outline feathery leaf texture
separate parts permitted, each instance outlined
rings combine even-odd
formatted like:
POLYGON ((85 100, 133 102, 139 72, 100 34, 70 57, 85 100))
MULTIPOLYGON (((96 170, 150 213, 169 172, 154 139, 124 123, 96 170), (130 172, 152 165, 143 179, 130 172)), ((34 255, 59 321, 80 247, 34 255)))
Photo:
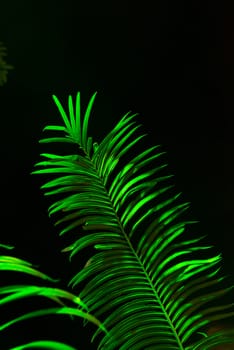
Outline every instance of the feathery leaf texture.
MULTIPOLYGON (((93 316, 89 313, 86 305, 77 296, 70 292, 55 287, 43 286, 35 284, 21 284, 19 285, 11 284, 0 287, 0 307, 18 302, 22 302, 23 299, 29 299, 33 297, 43 297, 56 303, 56 307, 43 307, 43 301, 39 310, 37 309, 30 312, 24 313, 15 318, 12 318, 0 325, 0 332, 1 332, 19 322, 38 317, 50 315, 67 315, 70 317, 79 317, 93 323, 105 332, 106 332, 105 327, 93 316)), ((0 255, 0 271, 14 272, 35 277, 41 280, 48 281, 54 283, 58 282, 58 280, 54 279, 34 268, 32 264, 24 260, 12 256, 4 255, 0 255)), ((60 349, 75 350, 74 348, 66 344, 51 340, 38 340, 11 348, 11 350, 31 349, 35 348, 46 349, 60 349)), ((12 249, 13 247, 9 245, 0 244, 0 248, 8 249, 12 249)))
POLYGON ((79 295, 91 313, 102 320, 109 334, 100 334, 100 328, 95 333, 92 339, 101 336, 98 349, 115 350, 162 349, 173 350, 195 350, 210 349, 214 346, 234 339, 234 334, 224 332, 207 337, 201 335, 197 341, 192 339, 206 325, 216 320, 228 319, 234 315, 233 304, 222 304, 222 297, 233 288, 223 287, 223 277, 219 275, 221 255, 206 257, 202 254, 211 248, 199 243, 202 238, 190 238, 186 227, 192 223, 182 219, 190 204, 180 202, 179 194, 174 194, 169 176, 164 174, 165 165, 161 160, 162 153, 159 146, 144 149, 142 141, 143 135, 139 134, 139 126, 135 120, 136 114, 127 113, 98 145, 88 134, 89 120, 96 93, 91 97, 83 119, 80 110, 80 94, 78 92, 74 106, 70 95, 68 99, 68 113, 57 98, 53 96, 55 102, 61 115, 64 125, 49 125, 43 130, 57 132, 59 136, 44 138, 40 143, 61 142, 68 142, 78 146, 79 152, 65 155, 42 153, 43 160, 37 163, 33 174, 49 174, 54 178, 46 182, 42 187, 46 195, 56 195, 56 200, 49 208, 49 215, 61 215, 55 224, 61 226, 60 234, 73 233, 75 241, 63 250, 70 253, 70 259, 79 254, 84 248, 93 247, 96 252, 84 267, 77 272, 70 281, 70 285, 77 289, 82 281, 86 283, 79 295), (131 153, 140 146, 142 150, 134 157, 131 153))

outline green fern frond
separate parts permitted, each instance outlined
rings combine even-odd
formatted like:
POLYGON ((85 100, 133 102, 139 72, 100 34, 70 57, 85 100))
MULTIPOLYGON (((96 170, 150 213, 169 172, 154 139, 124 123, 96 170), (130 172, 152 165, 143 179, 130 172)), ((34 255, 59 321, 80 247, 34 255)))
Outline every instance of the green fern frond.
MULTIPOLYGON (((79 295, 92 314, 102 320, 109 333, 101 338, 98 349, 114 350, 163 349, 185 350, 196 349, 207 349, 218 344, 224 344, 233 335, 204 337, 193 343, 193 337, 207 324, 234 316, 233 305, 222 303, 222 297, 230 292, 230 288, 225 288, 219 273, 221 256, 204 257, 202 252, 211 248, 200 244, 200 236, 192 240, 187 231, 187 227, 191 222, 182 219, 190 204, 180 202, 180 194, 174 193, 170 180, 171 176, 164 173, 165 164, 160 160, 163 154, 158 146, 145 149, 142 140, 145 135, 141 135, 133 114, 127 113, 97 146, 88 135, 88 125, 95 94, 91 98, 82 123, 80 103, 80 95, 78 92, 74 108, 70 95, 68 101, 68 115, 57 98, 54 99, 63 119, 65 126, 48 126, 44 130, 54 130, 63 136, 42 139, 41 143, 58 142, 70 142, 78 145, 82 152, 65 156, 46 153, 41 154, 44 160, 36 164, 35 174, 53 174, 54 178, 42 186, 46 195, 56 195, 56 200, 49 208, 49 215, 61 214, 55 225, 62 225, 60 235, 74 232, 74 241, 63 251, 69 251, 72 258, 88 247, 93 247, 96 251, 84 268, 77 272, 70 281, 70 285, 75 288, 85 281, 86 283, 79 295), (135 147, 143 148, 137 156, 130 156, 135 147)), ((93 339, 101 333, 99 329, 95 333, 93 339)))
MULTIPOLYGON (((32 300, 29 298, 42 297, 50 300, 56 304, 56 307, 43 307, 43 301, 39 310, 37 309, 26 313, 22 312, 19 316, 7 320, 0 325, 0 333, 5 330, 19 322, 22 322, 26 320, 49 315, 66 315, 72 318, 79 317, 91 322, 97 326, 102 328, 105 333, 107 331, 100 321, 90 314, 87 307, 79 297, 70 292, 54 287, 50 287, 33 284, 22 284, 20 285, 11 284, 0 287, 0 307, 6 306, 10 304, 20 303, 23 299, 32 300)), ((12 272, 30 276, 54 283, 59 281, 54 279, 34 268, 32 264, 24 260, 11 256, 6 256, 0 255, 0 270, 4 272, 12 272)), ((46 349, 62 349, 75 350, 68 345, 54 341, 45 340, 45 341, 40 340, 28 343, 12 348, 14 350, 38 348, 38 347, 46 349)), ((1 244, 1 248, 7 249, 11 249, 11 246, 1 244)))
POLYGON ((90 100, 86 110, 85 115, 83 119, 83 124, 82 122, 80 110, 80 94, 78 91, 76 98, 76 108, 74 109, 71 96, 68 97, 69 117, 68 117, 61 104, 57 97, 53 94, 53 98, 58 109, 62 117, 65 126, 50 125, 45 127, 44 130, 57 131, 61 131, 65 133, 65 137, 57 137, 53 138, 43 139, 39 142, 45 143, 50 142, 65 142, 77 144, 81 149, 89 155, 91 151, 92 142, 92 138, 87 136, 88 125, 92 107, 96 96, 96 92, 90 100))

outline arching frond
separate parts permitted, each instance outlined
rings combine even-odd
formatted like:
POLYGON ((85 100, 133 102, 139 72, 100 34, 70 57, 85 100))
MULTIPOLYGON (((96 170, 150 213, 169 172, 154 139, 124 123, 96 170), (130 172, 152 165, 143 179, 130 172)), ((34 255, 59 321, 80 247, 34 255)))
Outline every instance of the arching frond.
POLYGON ((34 349, 38 349, 57 350, 77 350, 75 348, 63 343, 55 341, 41 340, 37 341, 36 341, 21 345, 10 349, 11 350, 17 350, 34 349))
MULTIPOLYGON (((83 303, 79 297, 72 293, 55 287, 38 285, 36 283, 32 284, 15 284, 10 283, 1 287, 0 288, 0 308, 11 304, 22 303, 22 300, 33 300, 30 298, 41 298, 48 299, 55 303, 55 307, 49 307, 41 303, 40 309, 32 309, 32 311, 26 312, 22 311, 21 314, 4 321, 1 317, 0 332, 0 340, 1 338, 1 332, 18 323, 26 320, 49 315, 55 315, 59 318, 59 315, 66 315, 70 317, 79 317, 93 323, 98 327, 101 327, 105 331, 105 327, 93 316, 88 311, 87 306, 83 303)), ((20 274, 20 276, 26 275, 42 280, 54 283, 59 281, 54 279, 34 268, 32 264, 24 260, 12 256, 2 255, 0 257, 0 268, 1 272, 12 272, 20 274)), ((23 349, 41 348, 48 349, 60 349, 75 350, 71 346, 51 340, 39 340, 37 341, 28 343, 12 348, 16 350, 23 349)), ((1 244, 1 248, 12 249, 13 247, 1 244)), ((2 344, 1 339, 0 342, 2 344)))
MULTIPOLYGON (((191 238, 186 227, 192 222, 183 218, 190 203, 182 203, 179 194, 174 192, 169 175, 165 173, 160 146, 145 148, 136 120, 136 115, 127 113, 98 145, 92 142, 87 130, 91 108, 95 95, 90 99, 83 123, 80 113, 80 97, 79 92, 74 107, 69 96, 67 114, 57 98, 54 98, 65 125, 49 126, 44 129, 62 133, 62 136, 42 139, 42 143, 57 141, 67 141, 78 145, 83 152, 75 154, 62 155, 46 153, 41 154, 44 160, 36 164, 35 174, 53 174, 53 178, 42 186, 46 195, 56 195, 56 199, 49 209, 49 215, 60 214, 61 218, 57 220, 56 225, 61 225, 61 236, 73 231, 75 240, 63 251, 70 251, 70 259, 77 255, 86 247, 94 247, 96 251, 84 268, 78 271, 70 281, 70 285, 77 289, 82 282, 87 282, 79 294, 81 298, 96 317, 101 318, 109 333, 101 338, 98 349, 136 350, 141 349, 172 349, 176 350, 207 349, 217 344, 222 344, 232 335, 207 337, 201 336, 197 342, 192 339, 204 326, 216 320, 226 319, 234 315, 233 304, 227 305, 221 300, 231 289, 223 287, 223 280, 219 272, 221 256, 209 256, 210 247, 200 243, 201 237, 191 238), (136 148, 138 155, 132 155, 136 148)), ((94 338, 101 332, 97 329, 94 338)))

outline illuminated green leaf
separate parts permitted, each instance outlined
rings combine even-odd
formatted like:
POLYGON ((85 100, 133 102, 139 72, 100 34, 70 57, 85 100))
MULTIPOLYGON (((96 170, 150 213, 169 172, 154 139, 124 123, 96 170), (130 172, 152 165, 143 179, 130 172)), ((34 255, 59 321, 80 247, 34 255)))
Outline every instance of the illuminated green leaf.
POLYGON ((34 341, 26 344, 20 345, 10 349, 11 350, 17 350, 32 349, 36 348, 37 349, 58 350, 77 350, 75 348, 60 342, 54 341, 44 340, 40 340, 38 341, 34 341))
MULTIPOLYGON (((185 214, 191 204, 183 201, 181 194, 175 193, 171 175, 166 174, 166 163, 163 159, 164 152, 157 146, 145 148, 143 138, 147 135, 139 133, 140 127, 136 122, 136 114, 127 113, 123 117, 102 141, 97 144, 88 134, 89 119, 96 93, 91 97, 83 119, 81 115, 80 96, 78 92, 75 109, 70 95, 68 99, 69 116, 56 97, 55 102, 60 111, 65 127, 49 126, 46 130, 61 133, 57 141, 72 142, 79 147, 78 153, 63 155, 42 153, 43 160, 37 164, 34 173, 49 175, 50 179, 42 187, 46 195, 55 196, 55 200, 49 207, 49 214, 56 216, 56 226, 60 227, 60 234, 72 239, 62 251, 69 252, 70 259, 81 254, 88 246, 94 250, 85 265, 74 273, 69 283, 75 289, 82 286, 79 296, 92 314, 104 319, 103 325, 108 329, 108 334, 101 334, 100 328, 95 332, 93 339, 100 335, 99 349, 128 350, 149 349, 200 350, 213 345, 222 344, 222 337, 213 337, 209 342, 201 333, 202 328, 217 320, 228 319, 233 315, 234 307, 221 300, 232 289, 223 287, 223 278, 220 272, 221 256, 211 254, 211 247, 202 243, 202 237, 192 238, 187 231, 195 221, 183 219, 185 214), (192 345, 192 338, 198 334, 202 337, 192 345), (131 152, 139 153, 133 156, 131 152), (210 306, 210 301, 216 305, 210 306)), ((44 142, 56 141, 56 137, 44 139, 44 142)))

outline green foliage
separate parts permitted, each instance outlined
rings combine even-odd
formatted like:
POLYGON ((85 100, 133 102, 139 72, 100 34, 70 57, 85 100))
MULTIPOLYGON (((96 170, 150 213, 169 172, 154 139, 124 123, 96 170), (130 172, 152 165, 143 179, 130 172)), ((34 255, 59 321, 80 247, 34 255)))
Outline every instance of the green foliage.
POLYGON ((9 70, 13 69, 13 66, 8 64, 5 60, 5 58, 7 55, 7 50, 3 43, 1 41, 0 44, 0 86, 4 85, 7 81, 7 75, 9 70))
MULTIPOLYGON (((76 289, 81 283, 87 282, 79 295, 94 315, 102 320, 109 333, 101 339, 98 349, 130 349, 134 350, 150 348, 171 349, 194 349, 209 348, 218 342, 216 337, 203 338, 191 347, 190 340, 203 327, 214 320, 221 320, 233 315, 233 305, 223 305, 219 298, 228 292, 230 288, 222 289, 223 278, 218 275, 220 256, 201 258, 202 252, 211 248, 200 244, 201 237, 193 239, 185 233, 188 222, 180 219, 188 207, 188 203, 180 203, 177 194, 172 195, 167 175, 162 174, 163 162, 159 160, 162 154, 158 146, 145 150, 141 140, 145 135, 138 134, 138 127, 134 115, 127 113, 99 145, 93 143, 92 138, 88 136, 88 128, 90 113, 96 93, 92 96, 83 119, 80 112, 80 96, 78 92, 74 106, 70 95, 68 99, 68 114, 54 95, 54 100, 62 117, 64 126, 56 125, 48 126, 43 130, 62 133, 61 137, 42 138, 41 143, 60 142, 68 142, 78 146, 79 152, 64 156, 46 153, 42 154, 43 160, 36 165, 38 170, 33 173, 54 175, 54 178, 42 186, 46 195, 61 195, 49 208, 49 215, 61 214, 61 218, 57 220, 56 225, 63 225, 60 234, 74 233, 74 242, 64 250, 70 252, 70 258, 74 257, 87 247, 94 247, 96 251, 85 268, 77 272, 70 281, 70 285, 76 289), (134 157, 130 154, 139 143, 143 150, 134 157)), ((220 343, 225 340, 225 336, 217 338, 220 343)), ((99 329, 94 336, 99 335, 99 329)))
MULTIPOLYGON (((175 193, 171 181, 171 176, 164 172, 166 166, 162 160, 163 154, 159 146, 144 148, 144 136, 139 131, 140 126, 136 123, 136 116, 128 113, 121 119, 109 134, 98 144, 88 134, 89 119, 96 94, 92 95, 83 118, 81 115, 80 96, 78 92, 74 104, 70 95, 68 99, 68 113, 63 107, 57 97, 53 97, 62 118, 63 124, 46 126, 44 130, 53 134, 39 141, 43 144, 58 142, 71 144, 74 150, 65 155, 50 153, 41 153, 43 160, 37 163, 34 174, 46 175, 47 182, 41 187, 47 196, 54 196, 55 200, 49 207, 49 215, 55 217, 55 225, 60 227, 60 235, 72 241, 63 249, 73 261, 85 250, 90 249, 93 253, 84 267, 79 267, 67 286, 73 288, 74 294, 68 291, 31 285, 24 288, 23 292, 15 287, 7 290, 10 300, 28 296, 41 294, 59 304, 59 309, 35 310, 3 325, 5 327, 29 317, 36 317, 48 313, 66 313, 72 316, 80 316, 97 324, 97 329, 92 338, 98 341, 98 349, 113 350, 141 350, 145 349, 176 350, 207 350, 234 340, 234 334, 230 331, 223 331, 207 336, 202 330, 216 321, 228 320, 234 315, 233 304, 223 303, 223 296, 229 293, 232 287, 225 286, 224 279, 220 272, 221 255, 212 256, 210 247, 202 243, 203 238, 191 236, 188 229, 193 222, 183 219, 190 204, 181 202, 180 194, 175 193), (68 301, 77 304, 72 308, 66 305, 68 301)), ((44 275, 34 270, 28 263, 20 262, 24 271, 45 279, 44 275)), ((53 342, 49 341, 40 348, 61 348, 53 342)), ((15 349, 23 349, 33 347, 31 342, 15 349)))
MULTIPOLYGON (((48 306, 43 307, 43 303, 42 301, 40 309, 33 309, 32 311, 24 313, 1 324, 0 325, 0 333, 21 321, 51 315, 66 315, 72 318, 76 317, 80 317, 95 324, 104 331, 107 331, 105 329, 97 319, 88 313, 87 306, 75 295, 69 292, 53 286, 45 286, 35 282, 34 284, 25 283, 19 285, 13 284, 11 280, 8 285, 0 286, 0 307, 13 304, 14 305, 18 302, 22 302, 23 299, 28 299, 31 305, 32 298, 42 298, 51 300, 56 306, 48 308, 48 306)), ((46 281, 55 284, 59 281, 54 279, 34 268, 31 263, 15 257, 6 255, 0 255, 0 271, 5 272, 13 272, 19 274, 19 276, 27 275, 32 276, 40 280, 46 281)), ((74 348, 66 344, 60 342, 49 340, 39 340, 11 348, 11 350, 18 350, 38 348, 40 349, 75 350, 74 348)), ((10 246, 1 244, 0 247, 6 249, 14 249, 10 246)), ((1 350, 3 345, 1 341, 1 350)))

